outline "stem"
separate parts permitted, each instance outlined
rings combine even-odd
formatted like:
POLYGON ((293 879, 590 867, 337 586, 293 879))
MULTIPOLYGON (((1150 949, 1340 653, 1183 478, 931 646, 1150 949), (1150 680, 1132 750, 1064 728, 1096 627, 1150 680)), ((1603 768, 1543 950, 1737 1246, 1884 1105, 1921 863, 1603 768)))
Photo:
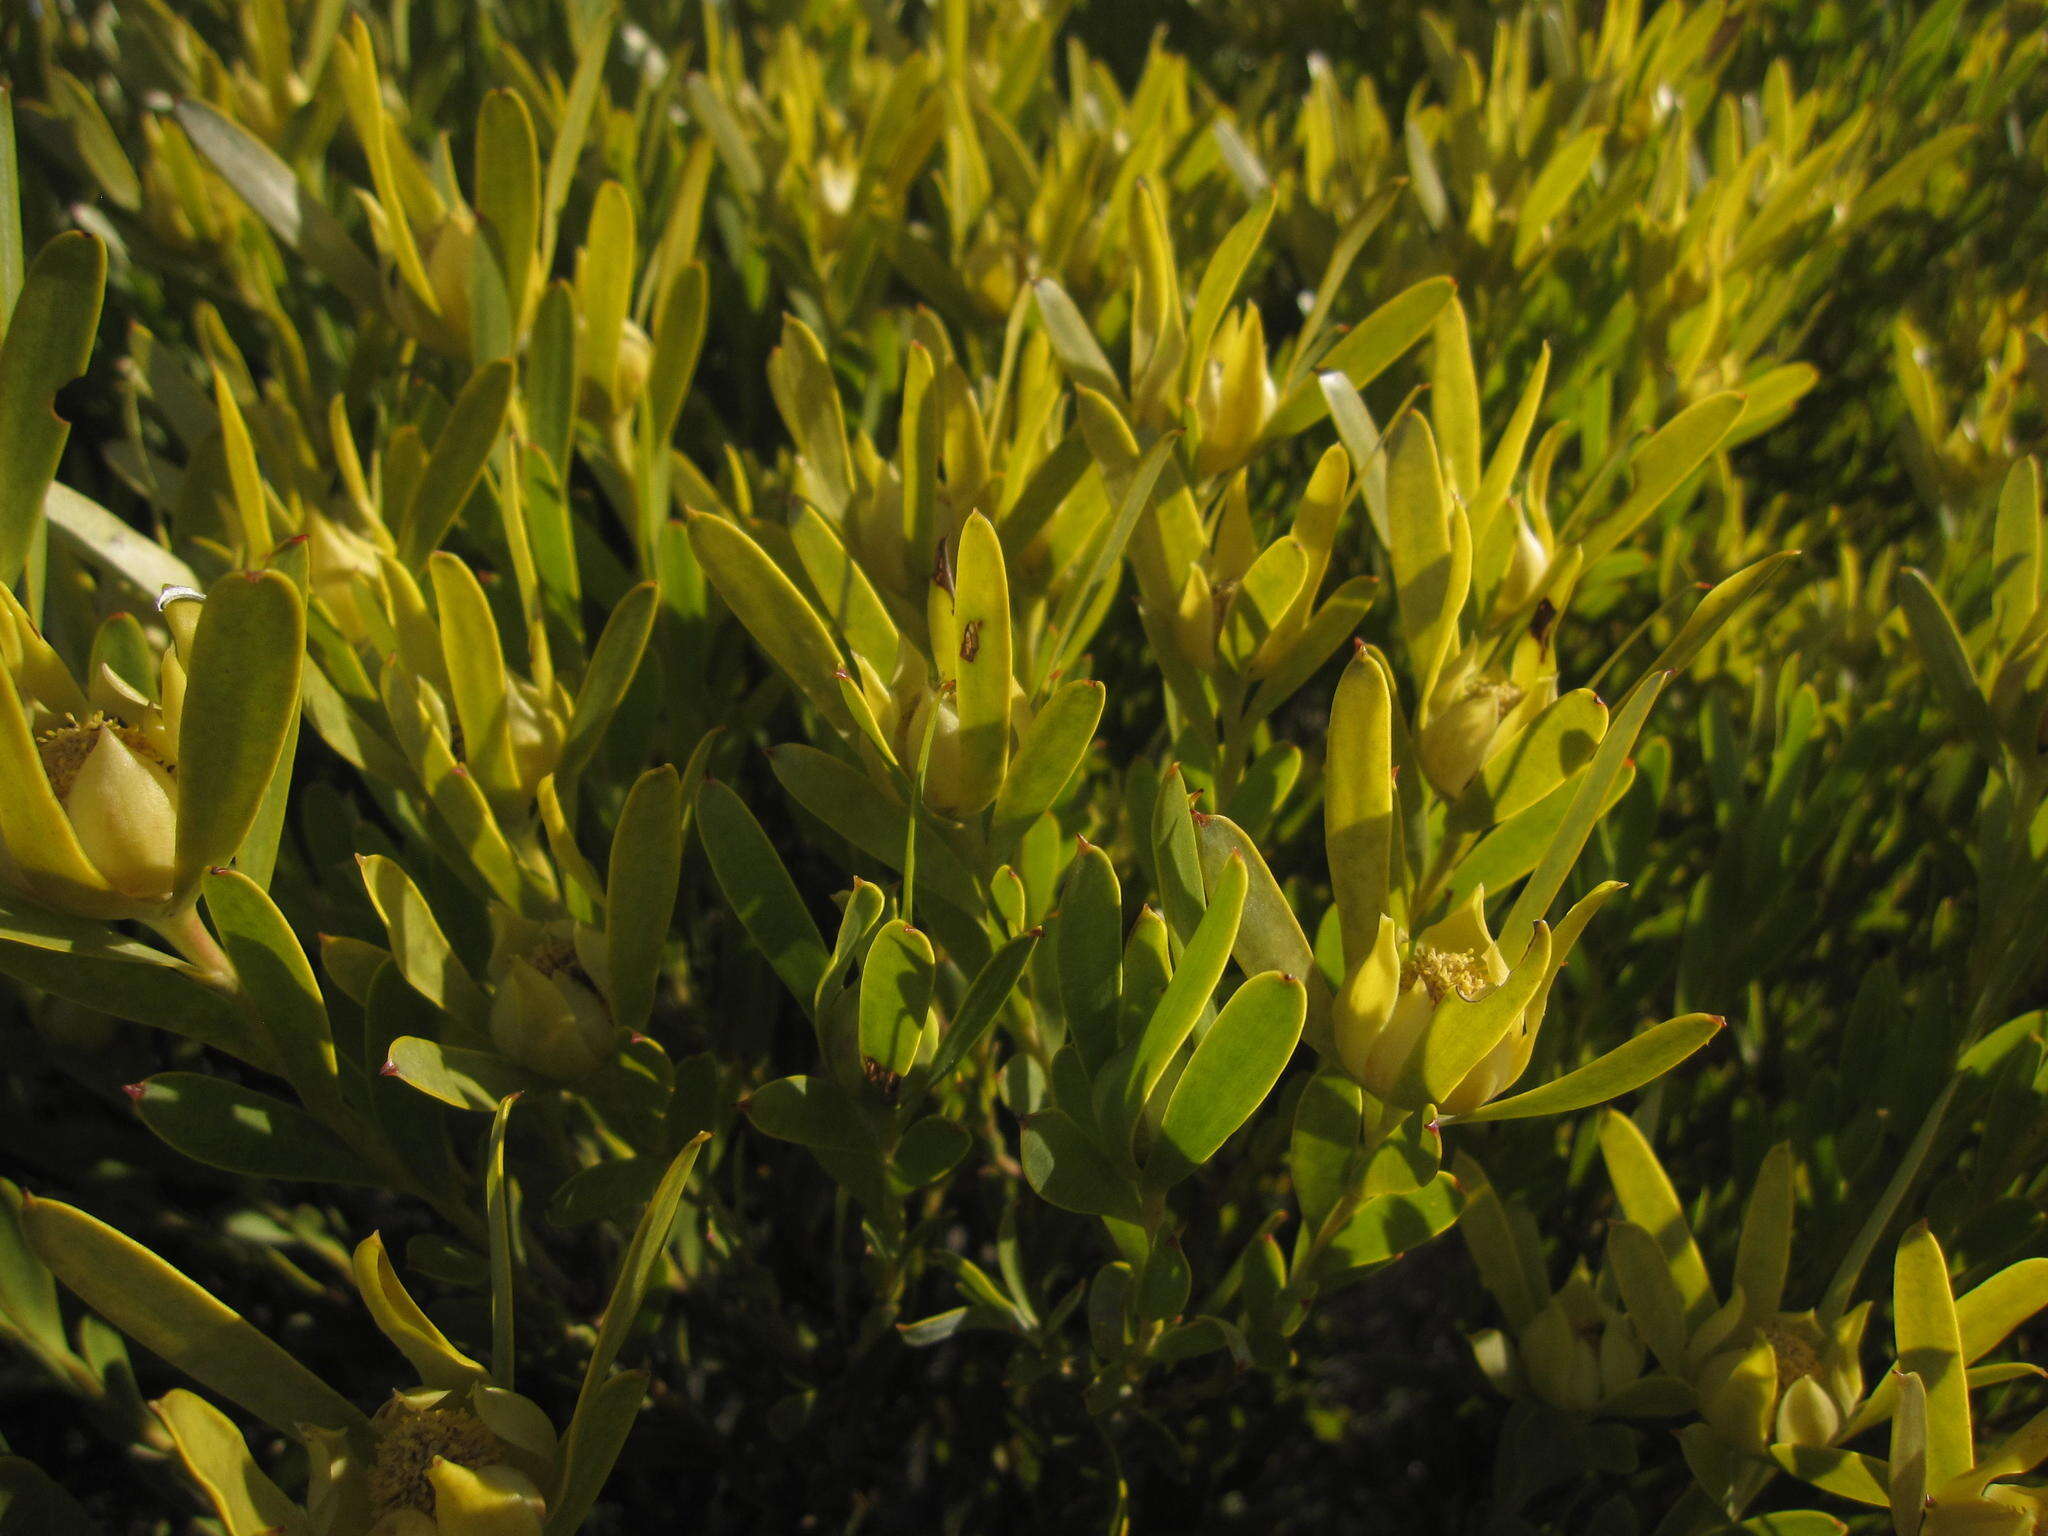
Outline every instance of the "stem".
POLYGON ((198 915, 194 902, 173 916, 147 919, 148 926, 175 949, 201 980, 218 989, 239 996, 241 992, 239 978, 232 963, 198 915))

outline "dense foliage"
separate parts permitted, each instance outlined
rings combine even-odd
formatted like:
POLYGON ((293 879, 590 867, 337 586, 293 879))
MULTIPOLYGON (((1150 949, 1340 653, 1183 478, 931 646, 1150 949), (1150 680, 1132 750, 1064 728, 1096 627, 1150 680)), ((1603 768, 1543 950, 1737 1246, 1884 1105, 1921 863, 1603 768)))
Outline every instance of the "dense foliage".
POLYGON ((2048 521, 2048 10, 2030 0, 1546 0, 1417 8, 1349 0, 27 0, 0 21, 0 1533, 564 1536, 580 1531, 1377 1531, 2031 1536, 2048 1527, 2041 1309, 2048 1306, 2048 521))

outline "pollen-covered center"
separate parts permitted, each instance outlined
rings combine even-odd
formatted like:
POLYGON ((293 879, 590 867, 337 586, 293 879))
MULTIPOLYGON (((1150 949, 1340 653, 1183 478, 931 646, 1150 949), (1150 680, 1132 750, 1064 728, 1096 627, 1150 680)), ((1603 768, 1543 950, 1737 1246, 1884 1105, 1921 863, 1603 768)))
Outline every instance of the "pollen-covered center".
POLYGON ((1822 1362, 1819 1352, 1811 1342, 1794 1329, 1780 1322, 1772 1321, 1762 1324, 1760 1330, 1773 1351, 1781 1388, 1789 1387, 1792 1382, 1803 1377, 1819 1380, 1822 1362))
POLYGON ((79 773, 99 742, 101 730, 111 731, 130 749, 170 773, 176 771, 141 731, 96 712, 84 724, 72 723, 46 730, 37 737, 36 745, 44 771, 58 800, 63 801, 68 795, 79 773))
POLYGON ((398 1510, 411 1509, 431 1516, 434 1510, 434 1492, 428 1473, 438 1458, 475 1470, 505 1462, 508 1447, 467 1409, 439 1406, 417 1411, 395 1401, 373 1419, 373 1456, 368 1481, 373 1521, 398 1510))
POLYGON ((1491 977, 1480 954, 1472 951, 1445 951, 1417 944, 1402 968, 1399 985, 1404 993, 1419 981, 1424 986, 1432 1003, 1439 1003, 1454 990, 1466 999, 1473 999, 1492 988, 1491 977))
POLYGON ((1481 675, 1466 683, 1463 694, 1464 700, 1488 699, 1493 704, 1496 718, 1503 718, 1524 698, 1524 690, 1518 685, 1505 679, 1481 675))

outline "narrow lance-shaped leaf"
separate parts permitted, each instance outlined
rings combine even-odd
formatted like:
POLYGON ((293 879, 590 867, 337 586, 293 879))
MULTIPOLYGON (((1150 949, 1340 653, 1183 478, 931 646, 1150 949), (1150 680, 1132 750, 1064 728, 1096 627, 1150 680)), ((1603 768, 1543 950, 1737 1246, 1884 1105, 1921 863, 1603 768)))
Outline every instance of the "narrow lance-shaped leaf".
MULTIPOLYGON (((2034 1257, 2011 1264, 1956 1300, 1958 1332, 1966 1364, 1974 1365, 2023 1323, 2048 1306, 2048 1257, 2034 1257)), ((1880 1379, 1842 1432, 1846 1439, 1881 1421, 1894 1409, 1896 1385, 1890 1374, 1880 1379)))
POLYGON ((1494 517, 1506 501, 1521 462, 1546 387, 1551 357, 1549 345, 1545 342, 1508 423, 1487 462, 1478 494, 1471 500, 1468 509, 1476 544, 1488 544, 1494 517))
POLYGON ((517 1100, 516 1094, 502 1100, 495 1111, 483 1167, 491 1284, 491 1377, 495 1385, 509 1392, 515 1388, 516 1341, 515 1320, 517 1254, 515 1248, 513 1193, 506 1170, 505 1145, 510 1113, 517 1100))
POLYGON ((438 1101, 461 1110, 495 1113, 505 1101, 531 1086, 531 1076, 494 1050, 456 1046, 412 1035, 400 1035, 388 1041, 384 1073, 438 1101))
POLYGON ((475 164, 476 206, 483 247, 496 259, 505 280, 514 332, 523 332, 530 299, 537 288, 535 258, 540 216, 540 171, 536 138, 531 115, 516 91, 502 88, 489 91, 479 108, 475 164))
MULTIPOLYGON (((900 514, 902 547, 908 572, 917 572, 928 557, 934 558, 944 531, 939 524, 938 473, 941 434, 939 390, 931 351, 919 342, 912 342, 907 353, 898 457, 901 488, 900 514)), ((950 658, 942 652, 950 645, 945 625, 932 625, 932 640, 941 674, 950 675, 950 658)), ((942 591, 934 582, 935 601, 942 591)))
POLYGON ((812 1002, 812 1015, 822 1016, 834 998, 849 969, 865 950, 867 943, 882 921, 888 900, 881 887, 856 876, 842 906, 840 926, 825 969, 821 974, 812 1002))
POLYGON ((514 366, 509 359, 497 359, 476 370, 457 395, 411 497, 397 524, 400 555, 408 566, 417 569, 446 536, 483 474, 506 420, 515 382, 514 366))
POLYGON ((578 252, 575 279, 578 312, 584 322, 582 372, 615 411, 621 403, 619 378, 621 341, 631 302, 631 279, 637 245, 633 204, 624 187, 614 179, 600 185, 592 209, 583 248, 578 252))
POLYGON ((373 1233, 355 1248, 351 1266, 356 1286, 377 1327, 408 1360, 424 1386, 454 1390, 486 1381, 486 1368, 455 1346, 410 1295, 398 1276, 380 1233, 373 1233))
POLYGON ((234 574, 215 584, 202 607, 192 643, 179 740, 179 811, 176 847, 176 884, 186 890, 204 868, 228 864, 254 821, 299 708, 299 681, 305 642, 305 617, 300 595, 289 579, 273 571, 234 574))
POLYGON ((202 580, 185 562, 126 523, 99 503, 60 483, 52 482, 44 496, 43 511, 51 530, 82 555, 127 582, 141 596, 153 602, 165 587, 199 588, 202 580))
POLYGON ((1078 386, 1088 388, 1121 407, 1124 399, 1120 381, 1083 317, 1063 288, 1050 278, 1040 278, 1033 286, 1039 312, 1056 356, 1072 381, 1078 386))
POLYGON ((439 615, 442 650, 452 693, 452 703, 462 734, 462 755, 466 766, 488 795, 503 806, 516 794, 517 776, 510 731, 510 682, 495 620, 480 583, 465 561, 438 549, 429 557, 428 567, 439 615))
POLYGON ((337 1069, 329 1016, 310 963, 282 913, 258 885, 237 871, 220 870, 209 873, 201 884, 206 906, 258 1026, 276 1049, 290 1081, 309 1105, 333 1102, 337 1069))
POLYGON ((1794 1166, 1790 1145, 1780 1141, 1766 1154, 1746 1203, 1739 1237, 1734 1282, 1743 1294, 1748 1321, 1761 1326, 1781 1311, 1789 1261, 1794 1218, 1794 1166))
POLYGON ((815 333, 798 318, 785 315, 780 343, 770 356, 768 374, 772 394, 802 458, 811 492, 828 518, 842 523, 853 491, 854 476, 844 417, 830 363, 815 333))
POLYGON ((2042 496, 2041 473, 2038 461, 2029 456, 2014 463, 2003 485, 1994 525, 1993 556, 1993 627, 1998 646, 2008 648, 2016 644, 2037 612, 2041 599, 2042 539, 2042 496))
POLYGON ((1391 1194, 1367 1202, 1333 1239, 1317 1267, 1320 1271, 1333 1274, 1383 1264, 1439 1236, 1456 1222, 1466 1206, 1466 1198, 1454 1175, 1445 1170, 1413 1192, 1391 1194))
POLYGON ((1568 1113, 1604 1103, 1656 1080, 1705 1045, 1725 1024, 1714 1015, 1691 1014, 1657 1024, 1583 1066, 1539 1087, 1485 1105, 1456 1119, 1461 1124, 1568 1113))
POLYGON ((625 1251, 598 1329, 569 1431, 565 1455, 570 1455, 589 1406, 607 1377, 627 1339, 674 1226, 685 1185, 704 1144, 710 1139, 709 1132, 696 1135, 678 1152, 646 1208, 625 1251))
POLYGON ((1651 674, 1636 685, 1613 718, 1585 770, 1580 775, 1565 814, 1537 866, 1522 889, 1501 931, 1513 934, 1545 914, 1597 824, 1611 804, 1610 795, 1615 781, 1630 768, 1629 757, 1643 724, 1668 678, 1668 674, 1651 674))
POLYGON ((1493 751, 1470 781, 1454 807, 1454 814, 1467 826, 1489 826, 1508 819, 1543 800, 1591 760, 1606 730, 1608 713, 1602 701, 1588 689, 1577 689, 1561 696, 1536 715, 1517 737, 1493 751))
POLYGON ((1244 856, 1248 876, 1244 905, 1233 953, 1241 970, 1248 976, 1275 969, 1302 979, 1308 992, 1305 1038, 1313 1048, 1326 1054, 1334 1047, 1328 1020, 1332 997, 1296 916, 1255 842, 1226 816, 1204 815, 1194 818, 1204 878, 1213 899, 1233 853, 1244 856))
POLYGON ((1225 862, 1199 926, 1183 951, 1166 988, 1131 1051, 1121 1097, 1121 1128, 1133 1128, 1154 1088, 1208 1006, 1232 952, 1246 901, 1249 869, 1241 857, 1225 862))
POLYGON ((304 1423, 340 1431, 364 1424, 362 1413, 291 1355, 218 1299, 148 1249, 77 1208, 52 1200, 27 1200, 20 1219, 30 1246, 63 1284, 118 1331, 284 1434, 291 1435, 304 1423))
POLYGON ((1230 999, 1197 1046, 1168 1101, 1158 1138, 1147 1166, 1147 1181, 1157 1188, 1171 1183, 1201 1167, 1249 1118, 1277 1082, 1299 1040, 1307 1008, 1304 985, 1293 977, 1269 971, 1245 983, 1230 999))
POLYGON ((70 429, 54 408, 57 393, 87 369, 105 287, 106 251, 98 238, 76 231, 60 234, 43 247, 30 265, 0 341, 0 586, 12 586, 21 574, 39 523, 44 497, 57 470, 70 429))
POLYGON ((1690 1369, 1688 1347, 1691 1331, 1686 1304, 1661 1241, 1631 1219, 1610 1222, 1607 1241, 1607 1267, 1614 1276, 1632 1323, 1665 1372, 1683 1378, 1690 1369))
POLYGON ((176 118, 197 150, 288 249, 305 258, 361 310, 376 314, 383 306, 382 284, 373 265, 351 239, 340 221, 306 190, 290 167, 263 142, 203 101, 187 98, 176 104, 176 118))
POLYGON ((1118 1042, 1118 1007, 1121 990, 1122 894, 1111 860, 1102 849, 1083 842, 1070 868, 1060 895, 1060 907, 1052 922, 1057 960, 1059 999, 1071 1040, 1092 1075, 1115 1050, 1118 1042))
POLYGON ((1418 699, 1427 699, 1455 642, 1458 615, 1466 595, 1458 576, 1450 511, 1433 433, 1421 416, 1410 414, 1398 423, 1391 434, 1389 480, 1390 555, 1398 610, 1418 699))
POLYGON ((645 653, 659 607, 660 593, 656 582, 642 582, 625 593, 608 619, 577 692, 556 777, 571 779, 588 764, 634 680, 645 653))
POLYGON ((1899 1244, 1895 1263, 1893 1304, 1899 1369, 1919 1375, 1926 1393, 1926 1477, 1929 1488, 1939 1489, 1969 1471, 1975 1459, 1972 1420, 1959 1328, 1944 1253, 1924 1221, 1911 1228, 1899 1244))
POLYGON ((948 1078, 968 1051, 989 1031, 1002 1007, 1021 978, 1043 933, 1038 929, 1028 930, 1003 946, 978 970, 927 1070, 928 1081, 938 1083, 948 1078))
POLYGON ((830 722, 846 730, 852 727, 834 683, 834 675, 845 665, 837 645, 814 610, 792 582, 742 529, 713 513, 688 513, 690 542, 720 596, 767 655, 830 722))
POLYGON ((1055 804, 1087 754, 1106 701, 1105 685, 1093 679, 1078 679, 1060 685, 1031 718, 1002 782, 993 810, 990 835, 992 852, 1007 853, 1038 818, 1055 804))
POLYGON ((1117 1170, 1071 1118, 1058 1111, 1046 1111, 1024 1122, 1019 1156, 1031 1188, 1051 1204, 1070 1211, 1134 1222, 1142 1218, 1139 1193, 1130 1180, 1117 1170))
POLYGON ((1924 1522, 1927 1489, 1928 1401, 1924 1383, 1917 1372, 1894 1370, 1889 1377, 1897 1383, 1898 1409, 1892 1424, 1889 1451, 1891 1510, 1896 1536, 1917 1536, 1924 1522))
POLYGON ((1921 572, 1909 566, 1898 573, 1895 593, 1929 680, 1957 722, 1994 763, 2000 760, 2000 746, 1989 708, 1953 619, 1941 599, 1921 572))
POLYGON ((0 86, 0 337, 5 330, 23 283, 25 265, 20 220, 20 183, 11 91, 0 86))
POLYGON ((676 899, 683 851, 683 803, 681 778, 671 764, 644 772, 629 792, 615 831, 608 864, 605 909, 606 958, 614 1023, 636 1032, 646 1027, 656 1001, 665 944, 676 899))
POLYGON ((1326 856, 1341 927, 1344 962, 1347 968, 1360 964, 1373 947, 1381 915, 1386 914, 1395 809, 1395 789, 1392 760, 1392 702, 1388 678, 1361 645, 1341 677, 1330 713, 1324 807, 1326 856))
MULTIPOLYGON (((861 851, 899 870, 905 866, 910 822, 907 811, 876 793, 868 777, 829 753, 798 743, 776 746, 769 759, 777 780, 801 805, 861 851)), ((930 893, 966 914, 980 911, 983 899, 974 876, 946 842, 922 834, 917 843, 915 881, 919 901, 930 893)))
POLYGON ((810 1005, 829 958, 817 928, 772 842, 742 800, 721 781, 706 779, 697 793, 698 832, 719 884, 750 937, 799 1001, 810 1005))
POLYGON ((1191 386, 1198 381, 1193 375, 1204 366, 1211 340, 1265 234, 1276 207, 1276 199, 1270 194, 1261 197, 1232 227, 1217 246, 1204 269, 1188 324, 1187 359, 1191 386))
MULTIPOLYGON (((1044 648, 1046 672, 1037 682, 1040 689, 1069 662, 1082 637, 1078 626, 1099 586, 1113 574, 1151 500, 1172 453, 1176 438, 1168 434, 1155 441, 1132 470, 1112 524, 1094 541, 1084 576, 1065 590, 1048 631, 1052 643, 1044 648)), ((1090 409, 1085 395, 1081 403, 1084 414, 1090 409)))
POLYGON ((142 1121, 175 1151, 205 1165, 256 1178, 379 1187, 386 1177, 302 1108, 256 1090, 200 1073, 162 1072, 129 1089, 142 1121))
POLYGON ((1649 669, 1651 673, 1682 671, 1745 604, 1786 564, 1800 557, 1800 551, 1779 551, 1725 578, 1703 597, 1678 633, 1649 669))
POLYGON ((269 1532, 294 1531, 303 1525, 304 1513, 255 1463, 239 1430, 232 1420, 194 1393, 178 1387, 151 1404, 185 1471, 223 1521, 227 1536, 265 1536, 269 1532))
POLYGON ((912 1068, 932 996, 936 963, 930 939, 916 929, 898 919, 882 926, 868 949, 860 981, 859 1008, 859 1047, 864 1066, 868 1061, 900 1078, 912 1068))
POLYGON ((1478 388, 1466 318, 1462 304, 1454 297, 1436 315, 1432 345, 1430 406, 1431 419, 1443 456, 1451 493, 1469 506, 1479 495, 1481 452, 1478 388))
POLYGON ((570 1435, 563 1445, 561 1476, 549 1499, 544 1536, 572 1536, 581 1529, 609 1477, 648 1392, 649 1376, 645 1370, 630 1370, 604 1381, 579 1407, 570 1435))
POLYGON ((1544 164, 1520 202, 1511 259, 1517 267, 1526 265, 1541 244, 1549 222, 1561 212, 1592 167, 1607 133, 1603 126, 1583 130, 1564 142, 1544 164))
MULTIPOLYGON (((1362 389, 1430 331, 1443 307, 1454 298, 1457 283, 1446 275, 1422 280, 1390 299, 1356 325, 1312 364, 1318 374, 1334 372, 1343 375, 1355 389, 1362 389)), ((1315 374, 1301 380, 1283 400, 1266 427, 1264 436, 1270 441, 1286 438, 1314 424, 1325 409, 1325 394, 1315 374)))
MULTIPOLYGON (((1584 538, 1584 557, 1587 568, 1621 545, 1709 456, 1742 416, 1745 401, 1739 393, 1727 392, 1707 397, 1686 408, 1634 450, 1630 463, 1636 480, 1622 504, 1598 522, 1584 538)), ((1562 531, 1568 536, 1574 530, 1575 517, 1562 531)))
POLYGON ((1325 1069, 1311 1077, 1296 1100, 1288 1154, 1288 1171, 1300 1209, 1305 1234, 1319 1229, 1347 1188, 1346 1176, 1359 1149, 1363 1123, 1363 1104, 1361 1087, 1338 1071, 1325 1069))
POLYGON ((560 218, 581 161, 599 95, 617 21, 618 0, 607 0, 583 14, 590 18, 582 34, 580 51, 549 153, 542 190, 539 266, 544 273, 553 270, 560 218))
POLYGON ((1655 1238, 1684 1307, 1688 1328, 1695 1328, 1713 1312, 1718 1304, 1703 1260, 1672 1185, 1641 1130, 1625 1116, 1611 1109, 1601 1118, 1600 1149, 1624 1215, 1655 1238))
POLYGON ((254 566, 273 542, 265 487, 259 471, 253 440, 228 377, 218 366, 213 373, 213 395, 229 485, 229 510, 234 544, 238 547, 243 566, 254 566))
POLYGON ((994 801, 1008 771, 1011 735, 1009 717, 1013 685, 1009 593, 1000 540, 992 524, 978 512, 971 515, 962 529, 955 578, 954 606, 958 640, 955 656, 939 658, 942 675, 957 677, 956 701, 959 724, 959 781, 953 793, 963 814, 980 810, 994 801))
POLYGON ((393 959, 406 982, 426 1000, 464 1020, 481 1024, 485 1009, 483 994, 455 954, 424 895, 400 866, 382 855, 369 855, 358 859, 367 893, 387 931, 393 959))

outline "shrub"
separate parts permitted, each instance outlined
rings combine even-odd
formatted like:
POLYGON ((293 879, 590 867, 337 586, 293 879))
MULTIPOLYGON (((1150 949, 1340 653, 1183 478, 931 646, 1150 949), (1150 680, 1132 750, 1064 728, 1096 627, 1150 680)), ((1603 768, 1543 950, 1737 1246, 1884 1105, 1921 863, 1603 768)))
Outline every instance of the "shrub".
POLYGON ((2040 199, 2048 87, 2038 6, 1816 7, 1534 3, 1367 17, 1327 8, 1111 4, 412 5, 43 1, 0 21, 0 959, 10 1065, 0 1221, 0 1529, 475 1536, 640 1530, 1348 1529, 2026 1533, 2048 1513, 2035 1316, 2048 1301, 2041 911, 2048 900, 2040 199))

